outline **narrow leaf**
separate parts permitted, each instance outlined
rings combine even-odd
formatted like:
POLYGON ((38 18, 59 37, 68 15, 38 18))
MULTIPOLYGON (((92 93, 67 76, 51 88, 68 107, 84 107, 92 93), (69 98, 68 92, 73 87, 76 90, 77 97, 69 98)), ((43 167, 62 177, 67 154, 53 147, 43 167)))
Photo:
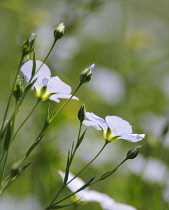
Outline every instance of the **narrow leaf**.
POLYGON ((50 209, 58 209, 63 208, 74 205, 75 204, 81 200, 79 198, 78 200, 70 204, 59 206, 51 206, 50 209))
POLYGON ((38 140, 34 142, 30 147, 26 153, 25 158, 26 159, 34 149, 34 147, 35 149, 38 144, 39 144, 40 140, 38 140))
POLYGON ((30 81, 31 81, 34 75, 35 75, 36 69, 36 57, 34 49, 33 51, 33 60, 32 73, 30 81))
POLYGON ((4 151, 7 151, 9 147, 12 133, 11 123, 10 122, 7 126, 7 128, 4 142, 4 146, 3 147, 4 151))
POLYGON ((86 188, 92 183, 95 178, 94 176, 93 178, 92 178, 80 188, 75 192, 75 195, 78 191, 79 192, 86 188))
POLYGON ((111 175, 111 171, 107 172, 101 176, 99 180, 102 180, 106 178, 111 175))
POLYGON ((78 140, 76 146, 76 148, 78 148, 83 140, 86 132, 88 130, 86 129, 78 140))
POLYGON ((64 179, 64 184, 66 184, 68 179, 69 174, 70 162, 70 151, 68 151, 68 155, 67 160, 66 169, 64 179))

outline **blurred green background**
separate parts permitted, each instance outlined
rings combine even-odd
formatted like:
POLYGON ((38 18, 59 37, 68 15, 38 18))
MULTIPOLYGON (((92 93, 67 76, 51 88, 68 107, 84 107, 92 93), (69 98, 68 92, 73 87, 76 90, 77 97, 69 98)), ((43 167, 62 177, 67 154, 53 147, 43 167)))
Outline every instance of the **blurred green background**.
MULTIPOLYGON (((168 125, 169 110, 168 106, 169 102, 169 15, 168 10, 169 4, 167 0, 158 1, 154 0, 109 0, 105 1, 97 0, 47 0, 28 0, 0 0, 0 6, 0 62, 1 66, 0 87, 0 119, 2 120, 15 73, 20 59, 22 42, 26 39, 30 32, 34 32, 38 35, 36 41, 36 55, 38 60, 43 60, 53 41, 53 31, 60 22, 64 22, 66 26, 65 35, 57 44, 46 63, 51 70, 53 76, 57 75, 74 90, 79 82, 79 76, 82 70, 94 63, 96 64, 95 71, 91 82, 83 86, 76 95, 81 101, 71 101, 51 126, 41 143, 28 161, 33 163, 6 191, 3 199, 10 198, 8 202, 15 198, 18 202, 16 209, 23 208, 27 210, 29 204, 25 205, 27 197, 36 198, 37 205, 46 206, 51 200, 62 182, 57 170, 65 170, 67 151, 71 146, 72 142, 76 140, 79 124, 77 117, 77 113, 80 107, 84 103, 87 111, 92 112, 101 117, 109 115, 116 115, 130 122, 134 133, 146 133, 146 138, 141 142, 136 144, 121 140, 109 145, 92 166, 80 176, 85 182, 95 175, 101 175, 114 167, 123 159, 130 148, 136 145, 143 145, 140 154, 135 160, 131 160, 126 163, 110 178, 91 188, 107 194, 118 202, 129 204, 140 210, 169 210, 169 171, 168 167, 169 159, 169 134, 163 132, 168 125)), ((25 125, 11 147, 8 165, 9 172, 11 165, 22 157, 41 129, 47 113, 48 101, 41 104, 33 115, 25 125)), ((104 143, 100 132, 89 128, 72 166, 71 172, 75 174, 92 159, 104 143)), ((17 119, 17 126, 23 121, 36 101, 34 95, 31 91, 23 104, 17 119)), ((98 203, 88 203, 78 209, 101 209, 98 203)), ((59 104, 51 102, 51 108, 57 111, 64 101, 59 104)), ((38 206, 33 208, 37 210, 38 206)))

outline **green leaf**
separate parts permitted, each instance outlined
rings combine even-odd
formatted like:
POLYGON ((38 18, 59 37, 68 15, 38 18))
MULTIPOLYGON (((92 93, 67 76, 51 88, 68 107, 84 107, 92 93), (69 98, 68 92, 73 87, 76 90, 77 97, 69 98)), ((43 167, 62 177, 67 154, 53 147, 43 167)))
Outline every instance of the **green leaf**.
POLYGON ((48 209, 58 209, 63 208, 74 205, 75 204, 81 200, 79 198, 78 200, 70 204, 59 206, 52 206, 48 209))
POLYGON ((30 81, 31 81, 35 74, 36 70, 36 57, 34 49, 33 52, 33 60, 32 73, 30 81))
POLYGON ((75 192, 75 195, 78 191, 79 192, 86 188, 92 183, 95 178, 94 176, 93 178, 92 178, 80 188, 75 192))
POLYGON ((30 146, 30 147, 27 152, 24 159, 26 159, 34 149, 35 147, 36 149, 36 147, 39 143, 41 139, 40 139, 36 141, 30 146))
POLYGON ((12 131, 11 124, 10 122, 7 126, 7 128, 4 142, 4 146, 3 147, 4 151, 7 151, 9 147, 12 134, 12 131))
POLYGON ((101 176, 99 180, 102 180, 110 176, 111 175, 111 171, 107 172, 101 176))
POLYGON ((86 129, 78 140, 76 145, 76 149, 79 147, 84 138, 86 131, 88 130, 86 129))
POLYGON ((69 174, 70 162, 70 151, 68 151, 68 155, 67 160, 66 169, 64 179, 64 183, 65 185, 68 179, 69 174))

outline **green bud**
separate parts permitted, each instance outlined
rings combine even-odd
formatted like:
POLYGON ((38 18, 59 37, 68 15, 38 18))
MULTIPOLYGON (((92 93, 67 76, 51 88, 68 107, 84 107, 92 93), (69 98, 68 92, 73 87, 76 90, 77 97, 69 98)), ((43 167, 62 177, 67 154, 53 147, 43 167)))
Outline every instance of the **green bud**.
POLYGON ((128 151, 126 158, 127 159, 135 159, 133 158, 137 157, 138 154, 140 150, 141 146, 137 146, 132 148, 128 151))
POLYGON ((92 75, 94 71, 95 64, 92 64, 92 65, 84 70, 80 75, 80 83, 83 83, 81 84, 89 82, 91 80, 92 76, 92 75))
POLYGON ((14 86, 13 93, 13 94, 16 99, 20 99, 19 98, 22 94, 22 89, 21 80, 19 79, 19 75, 18 78, 14 86))
POLYGON ((22 46, 22 52, 24 56, 29 54, 34 50, 35 44, 35 39, 37 35, 35 33, 31 33, 27 39, 28 40, 25 40, 22 46))
POLYGON ((85 109, 84 105, 82 105, 79 110, 78 113, 78 118, 80 122, 83 122, 85 118, 85 109))
POLYGON ((64 23, 60 23, 58 27, 54 30, 54 36, 57 41, 59 39, 64 35, 65 27, 64 23))

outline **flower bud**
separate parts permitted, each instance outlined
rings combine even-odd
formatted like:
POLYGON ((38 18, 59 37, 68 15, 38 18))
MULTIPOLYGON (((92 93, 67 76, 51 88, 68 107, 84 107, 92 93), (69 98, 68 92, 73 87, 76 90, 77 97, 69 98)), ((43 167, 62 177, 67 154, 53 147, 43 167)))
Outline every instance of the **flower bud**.
POLYGON ((24 56, 29 54, 34 50, 35 44, 35 39, 37 35, 35 33, 31 33, 27 39, 28 40, 25 40, 22 46, 22 52, 24 56))
POLYGON ((65 27, 64 23, 60 23, 58 27, 54 30, 54 36, 57 41, 59 39, 64 35, 65 27))
POLYGON ((126 158, 127 159, 135 159, 133 158, 137 157, 138 154, 140 150, 141 146, 137 146, 132 148, 128 151, 126 158))
POLYGON ((91 80, 93 72, 94 72, 95 64, 92 64, 92 65, 85 69, 80 75, 80 81, 82 84, 85 83, 89 82, 91 80))
POLYGON ((22 94, 22 86, 20 81, 18 77, 18 80, 16 82, 14 86, 13 93, 14 96, 17 100, 22 94))
POLYGON ((17 162, 13 164, 10 170, 10 173, 12 177, 13 177, 19 174, 20 162, 17 162))
POLYGON ((82 105, 79 110, 78 113, 78 118, 80 122, 83 122, 85 118, 85 109, 84 105, 82 105))

